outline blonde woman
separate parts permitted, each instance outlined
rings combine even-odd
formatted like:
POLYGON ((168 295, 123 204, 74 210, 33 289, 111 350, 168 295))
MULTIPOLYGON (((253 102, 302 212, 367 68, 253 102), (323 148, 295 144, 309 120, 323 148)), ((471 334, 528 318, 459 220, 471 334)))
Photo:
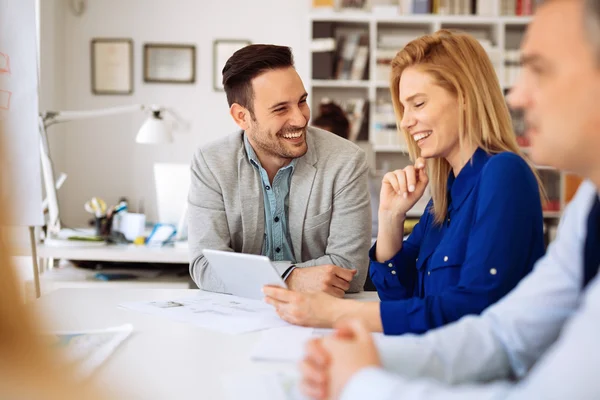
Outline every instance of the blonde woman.
POLYGON ((421 333, 457 320, 468 314, 478 314, 512 290, 544 253, 541 185, 534 170, 522 156, 514 135, 508 110, 493 67, 485 51, 477 41, 467 34, 442 30, 412 41, 393 59, 390 89, 399 127, 405 136, 414 165, 388 173, 383 178, 379 209, 379 227, 377 241, 370 251, 370 275, 382 302, 361 303, 320 294, 305 294, 272 287, 265 288, 266 301, 275 306, 282 318, 294 324, 329 327, 342 317, 358 317, 372 331, 382 331, 387 334, 421 333), (412 234, 404 241, 403 224, 407 213, 422 196, 429 182, 433 198, 412 234))
MULTIPOLYGON (((74 379, 75 373, 73 365, 62 363, 42 340, 38 328, 38 324, 29 308, 24 305, 21 299, 15 272, 11 263, 7 247, 0 238, 0 399, 25 399, 70 400, 110 398, 125 398, 116 396, 102 397, 91 381, 78 382, 74 379)), ((11 209, 10 204, 5 204, 5 198, 0 195, 0 230, 6 221, 2 214, 11 209)), ((0 119, 0 159, 3 159, 3 139, 8 136, 3 134, 2 121, 0 119)))

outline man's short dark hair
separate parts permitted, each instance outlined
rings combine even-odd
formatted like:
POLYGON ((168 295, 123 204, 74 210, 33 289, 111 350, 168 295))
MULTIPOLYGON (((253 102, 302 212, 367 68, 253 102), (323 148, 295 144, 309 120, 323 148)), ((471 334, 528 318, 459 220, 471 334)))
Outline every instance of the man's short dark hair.
POLYGON ((252 80, 263 73, 272 70, 283 68, 294 67, 294 62, 292 53, 290 47, 264 44, 253 44, 245 47, 235 52, 227 61, 222 71, 223 79, 222 81, 229 106, 236 103, 248 109, 254 118, 253 102, 254 96, 252 85, 252 80))

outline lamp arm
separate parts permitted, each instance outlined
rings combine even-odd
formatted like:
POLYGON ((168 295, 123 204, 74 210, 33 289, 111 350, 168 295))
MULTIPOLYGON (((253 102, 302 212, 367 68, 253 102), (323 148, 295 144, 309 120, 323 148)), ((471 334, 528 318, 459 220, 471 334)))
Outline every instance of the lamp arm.
POLYGON ((138 111, 143 111, 152 108, 148 106, 139 104, 125 106, 83 111, 47 111, 42 114, 45 127, 58 123, 91 118, 97 117, 101 117, 138 111))
POLYGON ((181 128, 182 128, 183 131, 188 131, 190 127, 190 123, 182 118, 174 109, 170 108, 164 108, 164 110, 170 114, 181 128))
POLYGON ((57 195, 55 186, 53 166, 50 156, 50 152, 47 137, 47 131, 42 117, 40 115, 39 119, 40 145, 41 167, 42 173, 48 205, 49 218, 47 224, 47 235, 52 236, 57 235, 61 229, 61 225, 59 217, 59 211, 57 195))

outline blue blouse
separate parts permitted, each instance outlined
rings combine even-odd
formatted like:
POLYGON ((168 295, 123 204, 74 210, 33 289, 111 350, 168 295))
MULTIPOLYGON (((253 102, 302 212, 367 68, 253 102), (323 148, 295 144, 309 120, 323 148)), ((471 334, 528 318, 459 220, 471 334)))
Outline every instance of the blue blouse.
POLYGON ((451 173, 448 182, 448 194, 449 202, 446 220, 442 225, 435 224, 433 214, 425 212, 409 237, 404 241, 402 249, 391 259, 383 263, 375 262, 376 242, 370 251, 370 275, 381 300, 380 311, 385 334, 421 333, 457 320, 468 314, 478 314, 512 290, 522 278, 530 272, 536 260, 544 254, 542 206, 537 181, 529 166, 520 156, 508 152, 492 155, 478 149, 456 178, 451 173))

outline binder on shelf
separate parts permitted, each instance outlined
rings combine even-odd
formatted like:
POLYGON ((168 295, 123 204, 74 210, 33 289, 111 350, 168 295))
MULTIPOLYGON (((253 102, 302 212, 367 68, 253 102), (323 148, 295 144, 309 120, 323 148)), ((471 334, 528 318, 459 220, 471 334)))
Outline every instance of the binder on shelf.
POLYGON ((333 79, 334 77, 335 56, 336 44, 334 36, 334 24, 331 22, 313 22, 313 41, 311 46, 313 50, 312 57, 312 79, 322 79, 326 80, 333 79))
POLYGON ((413 14, 427 14, 431 12, 431 5, 430 0, 414 0, 413 5, 413 14))

